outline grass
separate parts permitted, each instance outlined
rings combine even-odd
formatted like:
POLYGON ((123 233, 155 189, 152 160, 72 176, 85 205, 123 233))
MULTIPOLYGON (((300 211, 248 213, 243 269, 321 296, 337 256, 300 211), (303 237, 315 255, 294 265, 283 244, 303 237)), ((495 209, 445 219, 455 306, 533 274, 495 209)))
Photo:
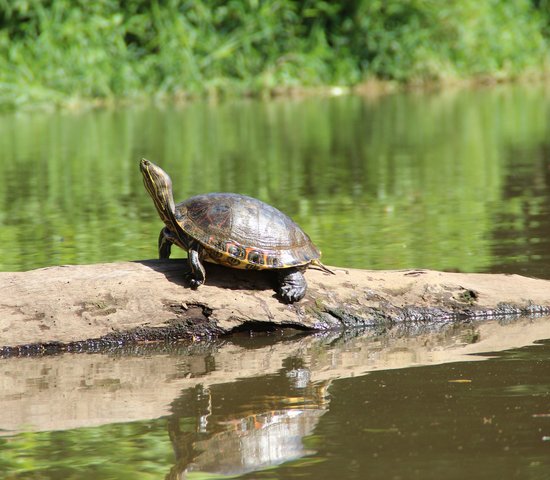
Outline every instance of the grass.
POLYGON ((546 0, 446 0, 357 0, 353 1, 241 0, 167 0, 163 1, 127 0, 0 0, 0 104, 13 107, 38 104, 69 105, 83 100, 107 102, 117 99, 135 100, 144 97, 164 98, 230 95, 262 95, 334 85, 352 87, 374 81, 419 85, 480 78, 511 79, 526 75, 537 75, 547 70, 549 41, 550 9, 546 0))

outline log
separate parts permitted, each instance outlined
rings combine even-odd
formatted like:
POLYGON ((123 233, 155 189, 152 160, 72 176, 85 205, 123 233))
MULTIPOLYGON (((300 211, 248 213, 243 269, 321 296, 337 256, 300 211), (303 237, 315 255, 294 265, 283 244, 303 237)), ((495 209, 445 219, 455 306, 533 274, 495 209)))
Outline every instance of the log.
POLYGON ((50 267, 24 272, 0 272, 0 356, 66 351, 91 351, 138 342, 209 338, 241 330, 270 329, 289 327, 306 330, 330 330, 356 328, 386 329, 396 324, 411 325, 461 321, 474 318, 490 318, 513 315, 540 315, 550 313, 550 281, 516 275, 457 273, 423 270, 373 271, 332 267, 334 276, 310 267, 305 275, 309 286, 305 299, 290 305, 282 303, 273 290, 275 278, 272 272, 235 270, 208 264, 206 284, 195 290, 188 288, 185 278, 186 260, 149 260, 144 261, 50 267))

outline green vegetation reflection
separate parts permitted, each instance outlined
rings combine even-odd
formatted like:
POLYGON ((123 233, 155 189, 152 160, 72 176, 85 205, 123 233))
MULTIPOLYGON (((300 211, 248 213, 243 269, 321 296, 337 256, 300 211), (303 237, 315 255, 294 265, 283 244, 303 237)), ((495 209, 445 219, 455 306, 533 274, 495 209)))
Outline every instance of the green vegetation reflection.
MULTIPOLYGON (((3 180, 0 184, 0 270, 20 270, 65 263, 87 263, 156 257, 156 240, 161 223, 141 182, 138 166, 139 158, 146 157, 161 165, 172 176, 176 201, 201 192, 231 191, 252 195, 270 203, 294 217, 322 249, 326 264, 364 268, 392 268, 423 267, 480 271, 492 265, 491 236, 497 214, 521 223, 526 213, 517 202, 505 203, 505 181, 516 171, 517 151, 542 151, 548 134, 548 92, 542 88, 508 88, 427 94, 391 95, 376 101, 354 97, 271 102, 243 101, 214 106, 199 103, 180 109, 132 109, 71 114, 6 114, 0 117, 3 180)), ((521 157, 526 182, 541 170, 541 156, 521 157)), ((527 190, 521 195, 532 195, 531 205, 537 206, 544 189, 527 190)))
POLYGON ((98 478, 128 480, 132 479, 149 480, 163 478, 173 461, 173 454, 169 438, 166 434, 166 419, 124 424, 114 424, 93 428, 83 428, 65 431, 30 432, 11 437, 0 439, 0 449, 2 453, 0 457, 0 478, 37 479, 57 480, 62 479, 94 480, 98 478))

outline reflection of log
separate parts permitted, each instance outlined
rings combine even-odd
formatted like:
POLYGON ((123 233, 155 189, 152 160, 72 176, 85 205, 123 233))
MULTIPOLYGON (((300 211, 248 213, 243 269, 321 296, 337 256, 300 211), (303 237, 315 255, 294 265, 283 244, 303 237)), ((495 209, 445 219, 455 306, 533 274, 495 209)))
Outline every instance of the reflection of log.
MULTIPOLYGON (((27 429, 42 431, 61 430, 165 417, 175 413, 180 418, 198 419, 208 413, 208 403, 203 399, 206 388, 211 392, 224 418, 241 418, 255 413, 288 408, 289 387, 303 389, 298 376, 287 376, 287 388, 281 381, 273 382, 282 371, 308 371, 307 385, 327 384, 338 378, 358 377, 372 371, 424 365, 480 360, 480 353, 522 347, 540 339, 550 338, 550 318, 520 319, 504 322, 494 320, 430 328, 425 332, 406 336, 407 327, 394 326, 383 335, 363 335, 355 337, 349 332, 342 334, 331 332, 320 335, 295 336, 292 341, 285 341, 286 336, 259 336, 253 344, 236 336, 231 341, 225 340, 191 344, 151 345, 128 347, 122 355, 105 353, 93 355, 51 355, 39 359, 23 357, 0 360, 0 435, 27 429), (253 384, 249 382, 267 375, 271 378, 268 382, 260 380, 253 384), (252 395, 256 399, 250 411, 252 395)), ((186 466, 195 453, 179 450, 178 456, 186 466)), ((172 423, 168 427, 174 435, 173 442, 186 442, 172 423)))
POLYGON ((53 267, 20 273, 0 273, 0 328, 1 332, 0 353, 7 354, 60 349, 87 350, 130 342, 164 339, 195 338, 226 333, 253 325, 268 327, 281 325, 307 329, 330 329, 374 325, 386 326, 397 322, 440 322, 468 318, 511 314, 542 313, 550 311, 550 282, 513 275, 468 274, 427 271, 371 271, 335 269, 336 275, 329 275, 311 268, 306 275, 309 285, 308 293, 303 300, 293 305, 282 304, 274 295, 272 275, 268 272, 240 271, 209 265, 207 269, 207 284, 194 291, 186 287, 184 279, 184 262, 179 260, 53 267))

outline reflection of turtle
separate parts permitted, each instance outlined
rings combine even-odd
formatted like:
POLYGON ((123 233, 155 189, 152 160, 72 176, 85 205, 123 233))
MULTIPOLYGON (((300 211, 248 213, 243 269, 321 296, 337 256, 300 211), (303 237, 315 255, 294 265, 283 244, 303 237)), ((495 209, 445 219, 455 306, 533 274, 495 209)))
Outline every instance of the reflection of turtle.
POLYGON ((327 409, 311 405, 304 408, 268 411, 226 421, 212 421, 213 425, 209 430, 196 436, 197 439, 188 450, 197 453, 185 467, 185 472, 204 472, 204 478, 213 478, 209 475, 237 476, 257 471, 316 453, 304 445, 304 437, 312 434, 327 409))
POLYGON ((190 282, 192 287, 197 287, 205 282, 205 271, 202 260, 240 269, 277 269, 279 282, 278 292, 285 302, 299 301, 305 294, 307 286, 303 272, 311 263, 332 274, 319 260, 320 252, 304 231, 287 216, 275 208, 256 199, 242 195, 229 193, 214 193, 195 196, 175 205, 173 199, 171 178, 161 168, 143 158, 140 165, 145 187, 151 196, 160 215, 166 226, 161 231, 159 239, 159 258, 169 258, 171 245, 175 244, 187 251, 190 270, 190 282))

